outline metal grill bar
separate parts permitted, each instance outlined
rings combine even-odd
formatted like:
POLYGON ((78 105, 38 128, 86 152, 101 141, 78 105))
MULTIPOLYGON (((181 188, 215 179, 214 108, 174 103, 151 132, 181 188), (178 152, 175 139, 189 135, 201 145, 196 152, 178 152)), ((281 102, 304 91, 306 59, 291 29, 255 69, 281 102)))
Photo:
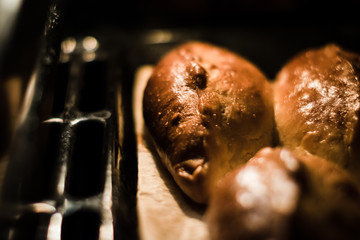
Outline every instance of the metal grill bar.
MULTIPOLYGON (((3 194, 2 209, 6 209, 7 217, 5 222, 9 225, 6 230, 2 230, 3 239, 93 239, 110 240, 114 238, 112 211, 112 164, 115 160, 115 119, 114 114, 115 104, 114 93, 112 89, 114 78, 108 77, 107 60, 95 57, 99 51, 90 51, 95 56, 91 59, 84 58, 90 53, 81 46, 69 53, 62 50, 60 58, 67 58, 56 65, 55 74, 43 74, 42 69, 38 69, 33 80, 33 87, 28 89, 31 99, 22 124, 20 128, 19 140, 14 149, 11 160, 3 194), (102 92, 93 98, 91 91, 96 93, 99 88, 102 92), (59 102, 63 98, 65 102, 59 102), (20 235, 26 232, 26 236, 20 235)), ((83 38, 76 42, 83 42, 83 38)))

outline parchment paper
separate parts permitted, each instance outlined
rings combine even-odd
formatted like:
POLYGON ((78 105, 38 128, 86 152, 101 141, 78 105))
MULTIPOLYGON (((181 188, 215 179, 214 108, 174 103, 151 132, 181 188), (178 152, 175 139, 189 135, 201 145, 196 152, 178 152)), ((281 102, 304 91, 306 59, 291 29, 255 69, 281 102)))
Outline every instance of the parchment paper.
POLYGON ((169 239, 186 240, 194 239, 199 240, 209 239, 206 225, 204 221, 204 214, 205 206, 196 203, 183 194, 161 162, 152 147, 150 138, 143 123, 142 106, 142 102, 143 92, 149 77, 152 71, 152 66, 142 66, 137 72, 135 78, 133 106, 136 131, 137 136, 138 158, 138 179, 137 206, 139 225, 139 235, 142 240, 165 240, 169 239))

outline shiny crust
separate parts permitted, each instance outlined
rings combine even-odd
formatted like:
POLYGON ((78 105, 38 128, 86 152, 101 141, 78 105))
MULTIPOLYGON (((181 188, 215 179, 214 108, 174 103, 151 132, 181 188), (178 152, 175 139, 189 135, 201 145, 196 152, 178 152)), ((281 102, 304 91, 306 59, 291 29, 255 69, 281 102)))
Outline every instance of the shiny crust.
POLYGON ((246 165, 231 172, 222 179, 217 186, 216 190, 211 197, 206 214, 206 219, 211 239, 252 239, 276 239, 281 240, 292 239, 359 239, 360 233, 358 226, 360 219, 360 191, 359 186, 346 171, 334 164, 324 159, 311 155, 304 151, 291 152, 284 148, 264 148, 255 155, 246 165))
POLYGON ((282 69, 277 76, 274 90, 275 100, 275 117, 281 142, 290 149, 302 148, 313 154, 317 155, 356 172, 360 169, 359 156, 359 125, 360 91, 359 79, 360 75, 360 56, 354 53, 347 52, 336 45, 331 44, 317 49, 311 49, 303 52, 291 59, 282 69))
POLYGON ((145 89, 143 101, 143 112, 145 123, 154 141, 161 160, 170 172, 179 186, 189 197, 198 202, 204 203, 208 200, 209 172, 212 176, 220 175, 228 170, 246 161, 262 147, 272 145, 273 119, 272 90, 265 76, 253 64, 241 57, 225 49, 198 42, 191 42, 182 45, 170 52, 156 65, 145 89))

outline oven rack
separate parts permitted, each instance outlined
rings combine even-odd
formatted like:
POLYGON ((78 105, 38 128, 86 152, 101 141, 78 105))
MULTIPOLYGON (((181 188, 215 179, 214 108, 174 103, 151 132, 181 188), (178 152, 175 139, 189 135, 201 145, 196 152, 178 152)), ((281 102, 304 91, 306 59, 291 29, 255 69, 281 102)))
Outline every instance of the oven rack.
MULTIPOLYGON (((122 233, 114 233, 114 223, 121 222, 123 227, 128 217, 122 217, 117 203, 113 203, 114 198, 124 202, 122 208, 132 208, 124 205, 128 200, 121 200, 123 192, 128 188, 120 182, 121 161, 126 156, 119 143, 118 114, 116 97, 121 98, 121 68, 117 65, 116 56, 120 53, 112 54, 93 36, 68 37, 62 41, 60 55, 46 51, 41 58, 41 62, 34 73, 28 87, 21 118, 10 157, 1 198, 0 239, 114 239, 114 236, 122 233), (116 189, 112 188, 115 180, 116 189)), ((131 234, 131 230, 122 235, 131 234)), ((121 226, 116 230, 121 232, 121 226)))

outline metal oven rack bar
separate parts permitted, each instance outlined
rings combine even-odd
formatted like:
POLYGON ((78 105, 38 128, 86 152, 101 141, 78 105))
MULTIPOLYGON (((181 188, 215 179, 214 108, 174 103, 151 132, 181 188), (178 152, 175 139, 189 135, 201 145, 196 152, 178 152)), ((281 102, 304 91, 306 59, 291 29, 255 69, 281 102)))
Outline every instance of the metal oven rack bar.
MULTIPOLYGON (((4 185, 2 211, 6 211, 12 220, 4 224, 12 225, 5 232, 1 232, 3 239, 113 239, 112 198, 112 164, 115 158, 115 140, 114 92, 110 77, 106 78, 108 65, 106 61, 99 59, 91 59, 96 53, 92 50, 74 49, 71 54, 62 52, 61 57, 66 59, 56 65, 53 73, 48 69, 40 67, 35 73, 28 89, 29 101, 29 106, 25 114, 10 161, 4 185)), ((66 40, 63 44, 75 44, 76 39, 66 40)), ((93 44, 97 44, 95 38, 87 38, 93 44)))
POLYGON ((108 35, 100 34, 82 34, 71 36, 64 34, 63 23, 66 11, 67 1, 53 0, 50 9, 36 64, 28 84, 16 133, 12 142, 5 178, 0 189, 0 239, 47 239, 51 240, 64 239, 137 239, 136 220, 136 153, 130 113, 125 112, 131 111, 128 90, 122 87, 122 66, 124 59, 124 37, 122 33, 108 35))
MULTIPOLYGON (((131 235, 136 235, 136 223, 130 222, 135 217, 124 216, 135 209, 134 197, 127 196, 129 187, 119 178, 125 178, 121 172, 127 170, 124 158, 137 157, 123 149, 118 135, 124 130, 118 128, 118 120, 124 121, 120 115, 123 107, 116 104, 122 99, 121 78, 121 69, 118 59, 121 54, 121 43, 115 39, 111 46, 119 45, 111 49, 107 48, 107 40, 91 36, 67 37, 60 42, 53 35, 62 35, 57 26, 52 26, 45 34, 45 38, 39 59, 28 86, 23 108, 13 144, 0 198, 0 239, 98 239, 105 240, 126 238, 131 235)), ((128 123, 122 123, 122 127, 126 128, 128 123)), ((54 20, 54 15, 49 21, 54 20)))

